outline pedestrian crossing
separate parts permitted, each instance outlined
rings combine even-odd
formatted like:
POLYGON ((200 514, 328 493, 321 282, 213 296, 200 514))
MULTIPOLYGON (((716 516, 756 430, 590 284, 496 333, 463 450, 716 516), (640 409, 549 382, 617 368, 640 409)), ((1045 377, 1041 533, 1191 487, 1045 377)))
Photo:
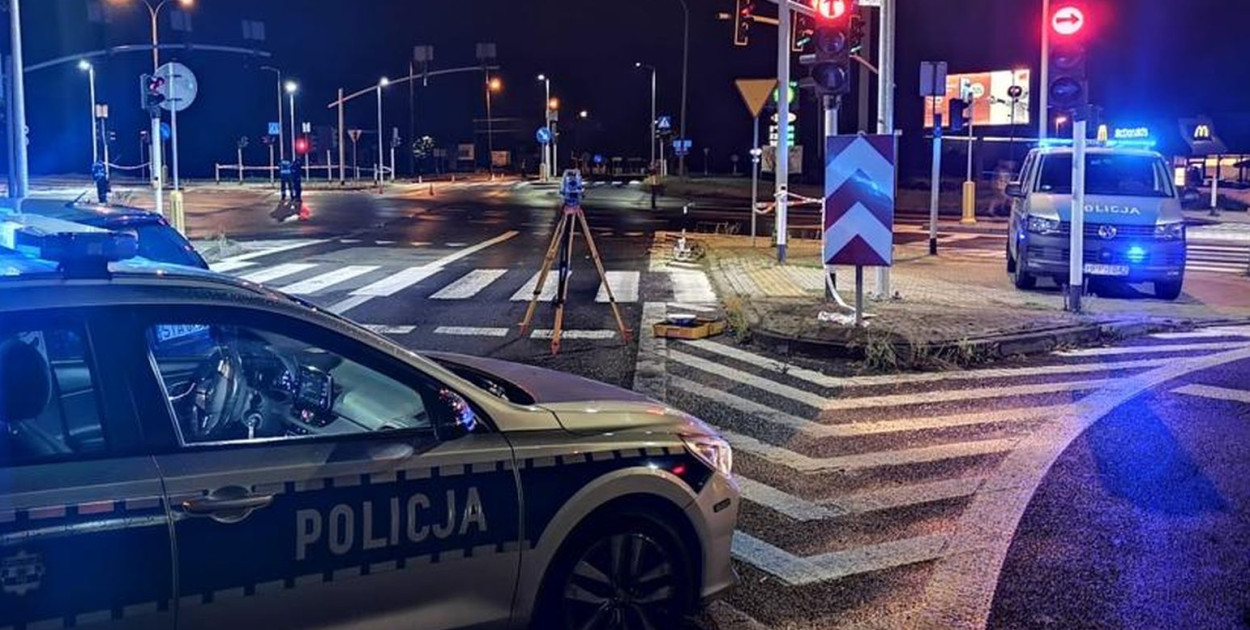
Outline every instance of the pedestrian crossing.
MULTIPOLYGON (((715 340, 668 341, 665 401, 710 422, 734 448, 735 469, 744 502, 732 550, 742 577, 754 585, 746 594, 732 594, 730 605, 772 615, 758 620, 770 627, 806 627, 801 602, 841 592, 845 579, 883 579, 883 572, 897 573, 899 585, 949 555, 965 507, 986 487, 998 466, 1036 432, 1073 416, 1086 398, 1120 387, 1122 382, 1177 363, 1250 348, 1250 328, 1231 326, 1208 331, 1162 334, 1126 346, 1062 351, 1020 365, 945 372, 890 375, 831 374, 715 340)), ((1175 391, 1180 395, 1250 403, 1250 393, 1190 384, 1175 391)), ((880 598, 920 601, 925 593, 904 588, 878 592, 880 598)), ((854 626, 856 610, 870 611, 875 604, 868 600, 847 613, 847 627, 854 626)))

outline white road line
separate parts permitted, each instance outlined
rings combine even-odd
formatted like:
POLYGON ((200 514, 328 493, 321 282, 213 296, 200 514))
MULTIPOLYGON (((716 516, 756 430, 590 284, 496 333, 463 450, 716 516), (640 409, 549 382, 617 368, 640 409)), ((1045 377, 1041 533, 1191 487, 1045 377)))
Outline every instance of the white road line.
POLYGON ((1089 348, 1069 350, 1054 352, 1055 356, 1070 357, 1091 357, 1180 352, 1218 352, 1244 348, 1250 345, 1250 340, 1241 342, 1225 342, 1186 344, 1174 344, 1100 348, 1089 348))
MULTIPOLYGON (((711 374, 767 392, 776 394, 817 409, 821 408, 829 401, 826 397, 782 384, 775 381, 729 367, 688 354, 680 352, 670 348, 669 360, 711 374)), ((706 387, 692 383, 697 391, 706 387)))
POLYGON ((825 375, 818 372, 781 363, 771 358, 745 351, 736 347, 708 340, 696 340, 682 342, 696 348, 772 371, 812 383, 823 387, 834 388, 839 387, 844 380, 825 375))
POLYGON ((1197 384, 1192 384, 1171 391, 1172 393, 1241 403, 1246 404, 1250 404, 1250 391, 1197 384))
POLYGON ((415 330, 414 326, 403 325, 399 326, 385 325, 373 325, 365 324, 365 328, 379 334, 400 335, 410 334, 415 330))
POLYGON ((1059 405, 1010 409, 998 409, 985 412, 855 423, 827 424, 798 417, 746 399, 676 376, 669 376, 669 386, 720 405, 736 410, 750 417, 798 431, 810 438, 846 438, 970 426, 1034 421, 1049 418, 1060 417, 1067 406, 1059 405))
POLYGON ((1233 337, 1250 337, 1250 326, 1234 326, 1230 327, 1217 327, 1202 329, 1190 332, 1168 333, 1159 333, 1151 335, 1151 338, 1163 340, 1181 340, 1210 338, 1233 337))
POLYGON ((962 442, 925 447, 818 458, 796 453, 785 448, 765 443, 757 439, 720 428, 718 432, 737 450, 750 454, 775 464, 803 472, 851 471, 875 468, 936 462, 954 459, 1004 453, 1011 451, 1019 441, 1015 439, 998 439, 962 442))
POLYGON ((282 287, 281 290, 286 293, 296 295, 306 295, 318 292, 342 283, 362 275, 375 271, 381 267, 374 265, 349 265, 282 287))
POLYGON ((373 296, 361 295, 349 295, 349 296, 334 304, 328 307, 329 311, 336 314, 342 314, 371 300, 373 296))
POLYGON ((701 271, 669 271, 675 302, 684 303, 717 303, 718 299, 706 275, 701 271))
MULTIPOLYGON (((611 339, 617 336, 617 331, 613 330, 575 330, 563 330, 561 335, 562 339, 587 340, 602 340, 611 339)), ((550 329, 535 329, 530 336, 533 339, 553 339, 554 331, 550 329)))
MULTIPOLYGON (((232 262, 252 260, 261 257, 328 242, 331 239, 319 239, 315 240, 304 240, 296 241, 280 246, 259 250, 225 258, 218 262, 232 262)), ((246 247, 246 242, 242 244, 246 247)))
POLYGON ((822 520, 853 514, 859 514, 928 504, 939 501, 965 497, 973 494, 984 480, 980 477, 961 478, 892 487, 840 497, 835 500, 815 502, 804 499, 757 481, 736 475, 743 498, 799 522, 822 520))
POLYGON ((1243 246, 1223 246, 1196 244, 1189 244, 1187 249, 1191 252, 1226 252, 1246 255, 1250 255, 1250 248, 1243 246))
POLYGON ((632 303, 638 301, 640 278, 640 271, 605 271, 607 284, 601 283, 595 302, 604 303, 608 302, 607 287, 611 288, 613 296, 618 303, 632 303))
POLYGON ((368 285, 352 291, 351 295, 356 296, 381 297, 387 297, 418 283, 440 271, 440 268, 427 266, 419 266, 407 268, 368 285))
POLYGON ((247 274, 241 276, 242 280, 258 283, 265 283, 309 270, 317 266, 316 264, 306 263, 286 263, 263 269, 247 274))
POLYGON ((507 273, 507 269, 475 269, 431 295, 429 299, 442 300, 455 300, 472 298, 491 284, 507 273))
POLYGON ((1186 266, 1187 271, 1214 273, 1239 274, 1246 273, 1250 266, 1239 268, 1216 267, 1207 265, 1193 265, 1191 264, 1186 266))
POLYGON ((772 575, 793 587, 840 579, 850 576, 920 563, 940 558, 948 540, 945 535, 932 535, 892 541, 802 558, 739 531, 735 531, 731 552, 734 556, 772 575))
POLYGON ((440 326, 434 329, 435 334, 458 336, 505 337, 510 333, 510 328, 475 327, 453 326, 440 326))
POLYGON ((227 273, 256 265, 258 263, 243 261, 221 261, 223 262, 211 263, 209 266, 212 271, 220 273, 227 273))
POLYGON ((1115 382, 1110 379, 1099 380, 1047 383, 980 389, 945 390, 915 393, 875 396, 869 397, 832 399, 824 404, 823 409, 827 411, 840 411, 871 408, 877 408, 1003 398, 1022 396, 1030 396, 1069 392, 1083 392, 1099 389, 1115 382))
MULTIPOLYGON (((533 298, 533 294, 539 278, 541 271, 535 273, 526 283, 511 296, 510 301, 529 301, 533 298)), ((539 299, 540 301, 547 302, 554 299, 558 285, 558 275, 554 270, 546 277, 539 299)))

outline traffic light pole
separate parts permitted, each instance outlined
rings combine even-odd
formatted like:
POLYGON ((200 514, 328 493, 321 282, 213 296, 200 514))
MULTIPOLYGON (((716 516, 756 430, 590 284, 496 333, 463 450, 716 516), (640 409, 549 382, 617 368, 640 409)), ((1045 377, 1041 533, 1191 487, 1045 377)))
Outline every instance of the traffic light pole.
POLYGON ((936 256, 938 252, 938 228, 940 195, 942 148, 943 125, 942 114, 936 108, 937 97, 931 97, 934 125, 934 134, 931 179, 930 204, 929 251, 930 256, 936 256))
POLYGON ((1078 313, 1082 311, 1082 296, 1084 289, 1084 228, 1086 171, 1085 167, 1087 123, 1086 116, 1078 113, 1074 115, 1073 132, 1070 238, 1069 283, 1065 308, 1069 312, 1078 313))
MULTIPOLYGON (((896 0, 881 0, 879 35, 878 134, 894 135, 894 107, 896 0)), ((876 267, 876 285, 879 299, 889 299, 893 295, 890 285, 890 269, 886 267, 876 267)))
POLYGON ((162 156, 163 152, 161 136, 161 119, 159 114, 151 116, 151 139, 150 152, 151 172, 153 180, 155 201, 155 213, 165 215, 163 203, 163 175, 162 156))
POLYGON ((28 195, 29 184, 28 149, 26 139, 26 121, 24 91, 24 82, 21 21, 20 16, 20 0, 16 0, 8 3, 10 16, 11 83, 12 117, 9 136, 13 159, 13 188, 9 190, 9 197, 21 200, 28 195))
POLYGON ((776 214, 775 235, 777 247, 777 259, 779 264, 785 264, 787 256, 787 239, 789 159, 789 135, 791 42, 789 36, 793 19, 789 5, 789 0, 783 0, 779 6, 778 69, 778 133, 776 146, 775 169, 775 192, 776 214))
MULTIPOLYGON (((345 146, 344 109, 343 88, 338 88, 337 112, 338 130, 337 128, 338 142, 339 181, 340 185, 345 185, 345 146)), ((353 140, 353 147, 356 145, 353 140)))

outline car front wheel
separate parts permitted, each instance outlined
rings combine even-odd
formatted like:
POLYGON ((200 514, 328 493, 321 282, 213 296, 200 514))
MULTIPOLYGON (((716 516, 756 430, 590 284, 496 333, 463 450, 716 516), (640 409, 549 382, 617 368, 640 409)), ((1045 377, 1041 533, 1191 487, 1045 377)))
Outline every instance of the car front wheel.
POLYGON ((1174 301, 1182 295, 1183 279, 1170 281, 1158 281, 1154 283, 1156 297, 1163 300, 1174 301))

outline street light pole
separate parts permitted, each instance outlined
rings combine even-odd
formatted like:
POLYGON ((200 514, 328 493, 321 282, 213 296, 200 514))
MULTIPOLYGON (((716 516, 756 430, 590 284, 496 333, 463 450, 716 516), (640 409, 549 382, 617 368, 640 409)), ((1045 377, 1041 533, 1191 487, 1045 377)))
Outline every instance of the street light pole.
POLYGON ((649 146, 650 144, 650 166, 656 166, 656 154, 657 130, 656 126, 657 114, 657 69, 652 65, 636 62, 635 67, 637 68, 650 70, 651 76, 651 116, 649 146))
POLYGON ((298 90, 298 85, 295 81, 288 80, 283 86, 289 97, 290 117, 290 139, 292 151, 292 159, 297 159, 296 142, 296 121, 295 94, 298 90))
POLYGON ((8 191, 10 198, 21 200, 27 196, 29 187, 28 154, 26 143, 26 123, 24 93, 24 73, 20 70, 25 67, 23 61, 20 10, 21 0, 13 0, 9 3, 10 23, 11 76, 12 115, 10 134, 13 158, 13 189, 8 191))
MULTIPOLYGON (((159 49, 158 26, 158 18, 160 10, 171 0, 162 0, 154 6, 150 0, 144 0, 144 3, 149 12, 150 18, 150 23, 153 61, 153 71, 154 75, 159 65, 159 49)), ((194 0, 178 0, 179 4, 183 6, 190 6, 194 0)))
POLYGON ((92 167, 99 161, 99 148, 98 127, 96 113, 96 94, 94 66, 89 62, 83 60, 79 62, 79 68, 87 72, 89 80, 90 110, 92 153, 92 167))
MULTIPOLYGON (((550 119, 550 79, 544 74, 538 74, 537 80, 544 82, 545 88, 544 112, 543 123, 544 127, 550 132, 551 128, 550 119)), ((540 177, 541 181, 546 181, 551 177, 550 142, 542 146, 542 166, 540 177)))
POLYGON ((260 68, 262 70, 275 72, 276 76, 277 98, 278 124, 278 136, 279 156, 280 160, 285 160, 285 134, 283 130, 283 124, 284 118, 282 100, 282 74, 280 69, 267 65, 260 68))
MULTIPOLYGON (((683 56, 681 110, 680 115, 680 130, 681 140, 684 149, 686 138, 686 123, 689 45, 689 12, 687 0, 680 0, 683 10, 684 19, 683 36, 683 56)), ((685 150, 679 156, 679 176, 686 177, 685 158, 685 150)), ((787 38, 783 34, 781 38, 787 38)))
POLYGON ((383 77, 378 81, 377 92, 377 166, 375 169, 375 176, 378 182, 379 190, 381 190, 383 183, 382 169, 384 161, 383 150, 383 125, 382 102, 382 88, 386 87, 389 83, 388 77, 383 77))

